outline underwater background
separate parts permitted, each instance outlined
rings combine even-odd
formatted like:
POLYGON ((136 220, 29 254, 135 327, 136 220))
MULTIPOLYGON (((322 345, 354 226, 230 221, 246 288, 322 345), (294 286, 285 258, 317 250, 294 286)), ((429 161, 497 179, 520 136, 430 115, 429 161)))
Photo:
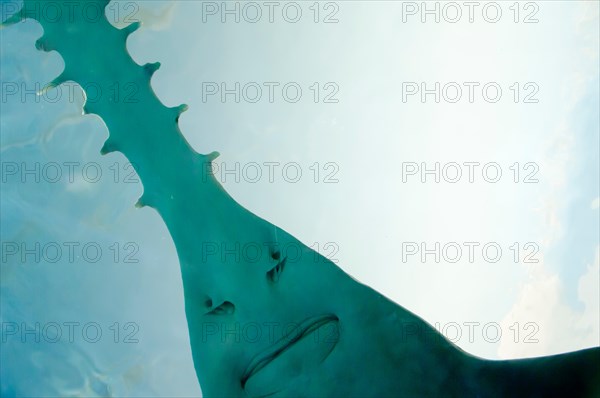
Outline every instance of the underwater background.
MULTIPOLYGON (((140 20, 143 27, 128 39, 127 49, 138 64, 160 61, 162 66, 152 79, 152 87, 165 106, 190 105, 179 121, 184 136, 200 152, 220 151, 217 176, 230 194, 248 209, 283 228, 340 265, 346 272, 427 320, 467 352, 488 358, 515 358, 559 353, 599 345, 599 92, 598 69, 598 2, 509 2, 474 10, 472 23, 466 7, 436 1, 439 18, 420 9, 422 2, 280 2, 272 9, 263 2, 114 1, 105 12, 118 28, 140 20)), ((35 42, 43 32, 37 21, 29 20, 1 29, 1 218, 0 319, 1 325, 0 396, 84 396, 200 396, 189 346, 177 256, 168 231, 154 209, 133 207, 143 189, 129 162, 120 154, 99 155, 108 132, 99 117, 81 114, 85 96, 76 84, 67 84, 38 95, 34 94, 60 73, 64 65, 58 53, 36 51, 35 42)), ((119 100, 135 99, 135 86, 114 87, 119 100)), ((2 20, 20 8, 20 2, 2 1, 2 20)))

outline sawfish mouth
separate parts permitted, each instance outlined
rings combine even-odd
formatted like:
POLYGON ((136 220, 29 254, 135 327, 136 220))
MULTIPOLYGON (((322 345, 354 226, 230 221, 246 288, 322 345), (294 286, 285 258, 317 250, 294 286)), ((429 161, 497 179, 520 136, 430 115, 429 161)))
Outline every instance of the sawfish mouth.
MULTIPOLYGON (((321 339, 330 344, 324 345, 319 354, 319 362, 324 361, 334 348, 338 341, 339 337, 337 333, 335 335, 321 336, 321 333, 315 333, 328 327, 333 326, 337 332, 338 328, 339 318, 332 314, 327 314, 309 318, 300 323, 293 333, 280 339, 271 346, 262 352, 256 355, 250 362, 243 374, 241 381, 242 388, 246 388, 249 379, 254 376, 278 358, 282 357, 295 346, 304 341, 310 336, 315 337, 314 342, 321 339)), ((317 358, 308 358, 307 361, 313 361, 317 358)))

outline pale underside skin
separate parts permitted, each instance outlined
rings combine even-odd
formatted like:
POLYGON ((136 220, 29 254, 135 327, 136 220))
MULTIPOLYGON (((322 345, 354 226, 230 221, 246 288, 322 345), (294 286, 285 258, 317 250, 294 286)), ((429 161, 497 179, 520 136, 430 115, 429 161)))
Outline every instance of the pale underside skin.
MULTIPOLYGON (((44 35, 36 44, 40 50, 58 51, 65 61, 65 71, 52 85, 71 80, 85 86, 92 81, 106 92, 113 82, 134 82, 139 88, 140 102, 114 104, 106 97, 84 107, 84 112, 100 115, 110 133, 101 153, 120 151, 133 163, 144 185, 144 194, 137 205, 155 208, 165 222, 175 243, 181 266, 186 313, 195 368, 204 396, 209 397, 427 397, 503 396, 544 397, 552 396, 589 397, 600 396, 600 349, 596 348, 555 356, 515 361, 488 361, 468 355, 450 343, 420 318, 371 289, 354 280, 335 265, 284 231, 249 212, 227 194, 208 170, 216 154, 200 155, 190 147, 178 129, 177 118, 186 107, 167 108, 156 98, 150 86, 150 77, 159 65, 137 66, 126 51, 125 41, 136 25, 118 31, 104 19, 92 24, 83 19, 45 21, 39 13, 25 11, 8 20, 5 25, 30 17, 38 20, 44 28, 44 35), (207 254, 207 246, 230 247, 251 245, 262 248, 258 256, 207 254), (288 337, 281 330, 291 325, 288 337)), ((25 10, 35 9, 37 0, 25 0, 25 10)), ((55 3, 66 7, 62 15, 69 16, 67 1, 55 3)), ((106 6, 106 0, 90 0, 106 6)))

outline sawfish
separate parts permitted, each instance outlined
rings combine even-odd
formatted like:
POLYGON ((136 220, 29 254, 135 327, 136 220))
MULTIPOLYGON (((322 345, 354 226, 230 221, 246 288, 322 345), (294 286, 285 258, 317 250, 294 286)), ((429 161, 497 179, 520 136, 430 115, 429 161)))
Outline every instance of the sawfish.
MULTIPOLYGON (((199 153, 185 140, 178 126, 178 119, 188 106, 165 107, 152 90, 150 79, 160 66, 158 62, 139 65, 131 58, 126 48, 127 38, 141 26, 137 22, 121 29, 113 27, 103 14, 92 23, 73 7, 73 1, 53 1, 63 12, 51 14, 38 12, 45 2, 37 0, 24 0, 22 9, 4 22, 3 27, 30 18, 37 20, 45 31, 35 44, 39 50, 58 52, 65 61, 64 71, 46 86, 46 90, 71 80, 84 87, 92 84, 106 94, 115 83, 133 83, 138 90, 138 100, 116 102, 106 95, 85 103, 82 113, 99 115, 110 133, 101 150, 102 155, 119 151, 133 164, 145 189, 135 206, 154 208, 164 221, 174 242, 180 264, 186 317, 195 371, 204 396, 209 397, 600 397, 600 348, 596 347, 558 355, 514 360, 489 360, 470 355, 453 344, 423 319, 348 275, 341 268, 282 229, 249 211, 228 194, 215 177, 213 163, 219 152, 199 153)), ((103 9, 109 4, 108 0, 87 0, 103 9)))

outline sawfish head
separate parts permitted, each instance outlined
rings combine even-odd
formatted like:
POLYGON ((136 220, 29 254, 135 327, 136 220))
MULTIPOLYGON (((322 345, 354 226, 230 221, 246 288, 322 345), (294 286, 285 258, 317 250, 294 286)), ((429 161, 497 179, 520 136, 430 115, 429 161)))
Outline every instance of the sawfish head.
MULTIPOLYGON (((186 313, 195 368, 204 396, 384 396, 399 391, 399 384, 412 385, 422 366, 426 366, 430 354, 433 367, 441 347, 447 348, 443 340, 425 349, 421 338, 413 328, 427 326, 420 319, 375 291, 357 282, 332 262, 285 231, 256 216, 231 199, 214 200, 210 212, 191 211, 177 223, 170 222, 169 231, 179 233, 174 237, 181 265, 186 313), (403 365, 407 371, 403 377, 396 371, 406 358, 419 355, 424 359, 412 373, 408 362, 403 365), (198 228, 204 224, 210 228, 198 228)), ((430 338, 436 331, 430 330, 430 338)))

